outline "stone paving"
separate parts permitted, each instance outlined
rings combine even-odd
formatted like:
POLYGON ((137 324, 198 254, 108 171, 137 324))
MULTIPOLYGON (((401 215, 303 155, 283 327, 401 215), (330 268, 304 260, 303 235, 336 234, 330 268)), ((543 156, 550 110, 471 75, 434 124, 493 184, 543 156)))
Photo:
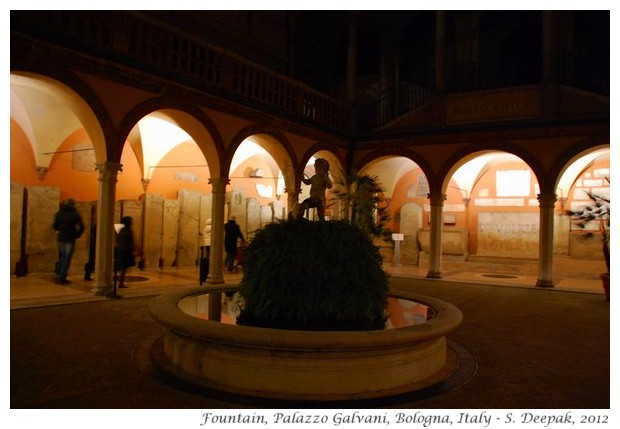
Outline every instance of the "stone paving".
MULTIPOLYGON (((163 334, 162 328, 150 318, 146 306, 158 291, 153 288, 115 300, 99 298, 66 304, 55 302, 50 305, 21 306, 10 311, 10 409, 187 409, 258 408, 381 408, 442 409, 609 409, 610 403, 610 305, 600 293, 579 293, 560 290, 497 286, 394 276, 391 281, 394 290, 405 289, 446 300, 460 308, 464 315, 463 325, 448 338, 462 359, 458 380, 451 380, 434 390, 378 400, 346 403, 304 403, 247 398, 210 391, 195 391, 162 376, 151 363, 147 350, 163 334)), ((174 288, 197 286, 178 284, 174 288)))

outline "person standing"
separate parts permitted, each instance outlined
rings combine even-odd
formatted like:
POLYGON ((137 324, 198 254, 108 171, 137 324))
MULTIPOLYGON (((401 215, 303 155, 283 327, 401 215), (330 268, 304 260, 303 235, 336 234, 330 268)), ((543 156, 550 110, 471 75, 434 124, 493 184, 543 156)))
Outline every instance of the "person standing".
POLYGON ((245 239, 242 234, 239 226, 236 222, 234 215, 225 225, 224 228, 225 235, 224 236, 224 244, 226 255, 226 265, 228 272, 233 272, 234 267, 234 263, 237 252, 238 239, 245 243, 245 239))
POLYGON ((134 240, 132 228, 132 218, 129 216, 124 216, 121 220, 123 226, 118 233, 116 243, 116 255, 115 262, 116 264, 115 271, 120 271, 119 284, 119 288, 128 288, 125 285, 125 275, 128 268, 136 265, 134 240))
POLYGON ((209 271, 209 262, 211 239, 211 219, 207 219, 203 231, 199 234, 201 237, 201 244, 200 249, 201 253, 200 257, 199 274, 199 284, 202 285, 202 283, 206 281, 209 271))
POLYGON ((89 257, 88 261, 84 264, 84 281, 92 281, 91 275, 94 271, 95 267, 96 245, 96 231, 97 227, 96 220, 96 207, 91 207, 91 222, 89 238, 89 257))
POLYGON ((63 285, 71 283, 67 278, 71 261, 75 248, 75 241, 83 234, 85 227, 83 221, 75 206, 75 201, 69 198, 66 202, 62 203, 60 209, 55 215, 53 224, 53 228, 57 233, 58 250, 59 258, 57 266, 57 283, 63 285))
POLYGON ((200 234, 202 238, 201 243, 201 257, 208 258, 210 254, 211 236, 211 219, 207 219, 202 233, 200 234))

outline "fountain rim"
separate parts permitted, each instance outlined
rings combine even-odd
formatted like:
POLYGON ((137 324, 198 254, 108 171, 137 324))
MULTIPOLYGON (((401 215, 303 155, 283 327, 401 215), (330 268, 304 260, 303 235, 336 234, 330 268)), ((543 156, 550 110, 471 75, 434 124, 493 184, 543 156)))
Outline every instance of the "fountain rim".
POLYGON ((378 348, 400 346, 443 336, 455 330, 462 322, 462 313, 456 306, 440 299, 405 291, 391 291, 390 296, 414 301, 432 307, 435 311, 435 317, 422 324, 380 330, 358 331, 319 331, 291 330, 235 325, 223 323, 219 321, 196 318, 184 312, 178 305, 181 300, 195 296, 211 293, 221 293, 236 289, 239 285, 217 284, 161 295, 153 299, 149 304, 149 315, 168 329, 179 335, 231 343, 252 345, 253 347, 286 349, 293 348, 329 349, 378 348))

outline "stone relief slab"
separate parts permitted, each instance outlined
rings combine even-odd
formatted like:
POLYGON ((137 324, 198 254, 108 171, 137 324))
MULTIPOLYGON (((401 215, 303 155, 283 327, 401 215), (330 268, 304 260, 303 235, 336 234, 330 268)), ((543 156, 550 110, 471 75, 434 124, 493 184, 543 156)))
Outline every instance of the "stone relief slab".
POLYGON ((539 213, 528 213, 508 212, 504 213, 496 212, 478 213, 478 247, 477 254, 510 257, 538 257, 539 233, 539 213))
POLYGON ((15 274, 16 266, 21 257, 22 247, 22 238, 24 198, 24 187, 22 184, 15 182, 11 182, 10 185, 10 273, 15 274))
POLYGON ((146 194, 144 197, 144 235, 142 255, 143 268, 155 268, 159 266, 159 261, 162 256, 162 245, 163 217, 163 208, 164 200, 162 195, 158 194, 146 194))
POLYGON ((246 228, 244 232, 245 237, 252 236, 261 226, 261 209, 258 200, 255 198, 246 198, 246 228))
MULTIPOLYGON (((96 202, 86 202, 76 201, 76 208, 84 223, 85 229, 83 234, 80 238, 76 240, 74 253, 71 264, 70 274, 84 274, 84 265, 88 262, 91 236, 91 227, 93 220, 93 211, 96 206, 96 202)), ((97 238, 93 235, 95 239, 97 238)))
POLYGON ((175 266, 177 255, 178 232, 179 220, 179 202, 176 200, 171 200, 167 199, 163 201, 162 230, 161 238, 162 254, 162 268, 167 268, 175 266))
MULTIPOLYGON (((38 186, 28 186, 25 194, 26 202, 26 228, 28 232, 26 235, 25 252, 28 256, 28 272, 54 272, 55 264, 58 259, 57 238, 52 226, 55 214, 59 210, 60 198, 60 192, 58 188, 38 186)), ((74 271, 70 267, 70 272, 74 271)))
POLYGON ((198 260, 199 238, 200 195, 197 191, 189 190, 179 190, 177 198, 179 202, 179 220, 178 235, 177 258, 177 267, 186 267, 195 266, 198 260))
POLYGON ((274 218, 275 219, 285 219, 286 217, 286 213, 284 205, 281 200, 275 200, 268 204, 272 207, 272 210, 274 218))
POLYGON ((200 199, 200 221, 199 223, 200 227, 200 231, 202 231, 207 220, 208 219, 212 219, 212 195, 210 194, 207 195, 201 194, 200 199))
POLYGON ((246 194, 245 190, 240 188, 235 188, 226 194, 226 200, 228 208, 228 216, 225 221, 231 217, 235 217, 237 223, 240 227, 243 232, 247 231, 246 224, 247 221, 246 216, 246 201, 245 203, 246 194))
POLYGON ((95 167, 96 160, 95 153, 93 146, 89 143, 78 143, 72 146, 73 151, 72 156, 72 167, 74 170, 85 171, 93 171, 95 167))
POLYGON ((402 265, 417 265, 419 260, 418 232, 421 227, 422 219, 423 207, 415 203, 411 202, 403 205, 401 209, 400 218, 400 233, 404 235, 404 240, 400 243, 401 255, 400 260, 402 265))
POLYGON ((265 206, 261 206, 260 209, 260 219, 261 227, 273 222, 274 220, 274 215, 273 208, 270 204, 265 206))

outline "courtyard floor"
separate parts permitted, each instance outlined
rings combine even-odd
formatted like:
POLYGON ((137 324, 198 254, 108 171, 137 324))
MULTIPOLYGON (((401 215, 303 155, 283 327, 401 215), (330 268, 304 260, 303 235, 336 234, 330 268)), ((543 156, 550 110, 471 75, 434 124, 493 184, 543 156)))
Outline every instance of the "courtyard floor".
MULTIPOLYGON (((507 277, 482 275, 498 273, 493 269, 448 270, 443 280, 426 279, 424 268, 399 266, 387 268, 393 290, 409 290, 448 301, 463 311, 463 325, 447 338, 460 359, 460 367, 450 379, 433 389, 384 399, 342 403, 305 403, 242 397, 211 391, 199 391, 178 384, 159 373, 149 358, 149 348, 164 332, 147 312, 148 303, 155 295, 198 286, 198 270, 136 271, 129 273, 129 288, 122 290, 122 300, 93 296, 91 286, 76 275, 68 287, 53 284, 53 275, 32 275, 11 279, 10 298, 10 407, 13 413, 20 409, 157 409, 308 408, 499 409, 610 409, 610 304, 605 299, 599 282, 591 277, 563 279, 550 289, 535 288, 535 278, 517 273, 507 277)), ((225 283, 236 284, 242 274, 225 274, 225 283)))

